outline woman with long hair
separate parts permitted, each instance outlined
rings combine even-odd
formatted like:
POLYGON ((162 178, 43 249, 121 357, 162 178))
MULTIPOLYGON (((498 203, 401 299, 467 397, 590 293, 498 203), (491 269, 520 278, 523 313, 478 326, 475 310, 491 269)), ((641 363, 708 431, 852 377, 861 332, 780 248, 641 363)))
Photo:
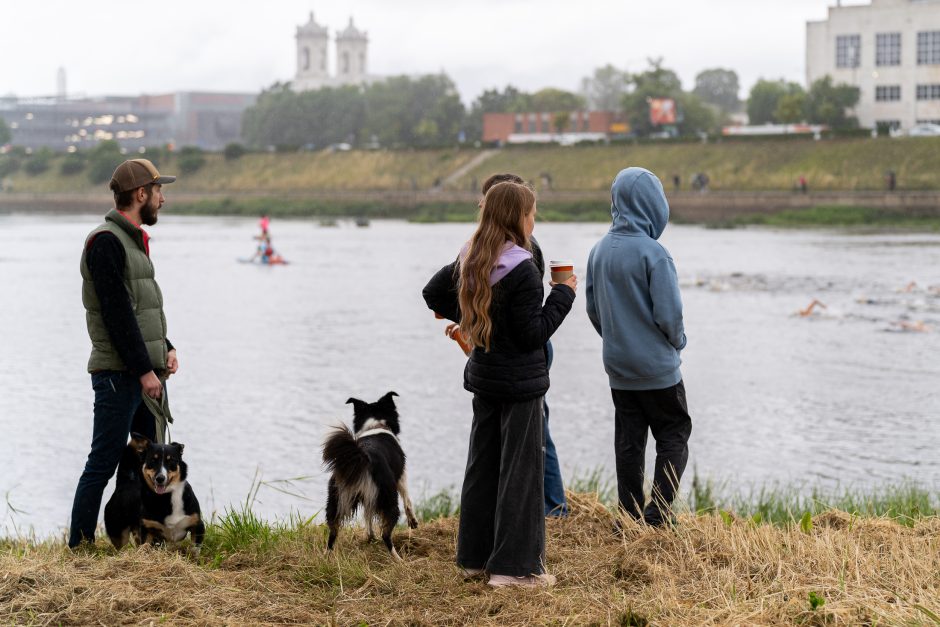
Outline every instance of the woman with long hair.
POLYGON ((522 184, 502 181, 489 189, 482 204, 477 228, 455 262, 438 271, 423 290, 425 301, 435 313, 460 324, 460 332, 473 348, 464 373, 464 388, 473 393, 473 416, 467 465, 462 489, 457 562, 469 576, 488 572, 490 586, 553 584, 544 566, 543 444, 542 423, 543 397, 550 386, 544 346, 571 309, 578 280, 573 276, 563 284, 554 284, 546 301, 540 273, 533 262, 530 241, 537 209, 534 191, 522 184))

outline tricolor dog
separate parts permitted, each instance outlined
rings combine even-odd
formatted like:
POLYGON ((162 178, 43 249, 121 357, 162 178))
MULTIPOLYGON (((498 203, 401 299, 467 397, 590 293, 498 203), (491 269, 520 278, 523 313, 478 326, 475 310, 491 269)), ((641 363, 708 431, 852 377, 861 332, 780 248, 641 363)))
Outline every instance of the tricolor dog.
POLYGON ((329 481, 326 514, 329 531, 328 549, 333 549, 340 525, 354 516, 359 506, 363 506, 365 522, 369 540, 375 539, 373 524, 378 518, 383 542, 395 560, 401 560, 391 541, 391 535, 400 515, 398 498, 401 494, 409 527, 416 528, 418 524, 407 489, 405 467, 405 455, 398 439, 399 429, 398 413, 393 398, 396 392, 390 392, 374 403, 368 403, 351 397, 346 403, 354 406, 354 427, 352 431, 345 425, 336 427, 323 444, 323 460, 332 474, 329 481))
POLYGON ((189 533, 197 549, 201 545, 205 532, 198 501, 187 479, 187 465, 182 459, 184 445, 177 443, 157 444, 138 434, 133 434, 118 471, 117 489, 105 509, 105 522, 109 537, 117 548, 122 548, 132 533, 140 543, 180 543, 189 533))

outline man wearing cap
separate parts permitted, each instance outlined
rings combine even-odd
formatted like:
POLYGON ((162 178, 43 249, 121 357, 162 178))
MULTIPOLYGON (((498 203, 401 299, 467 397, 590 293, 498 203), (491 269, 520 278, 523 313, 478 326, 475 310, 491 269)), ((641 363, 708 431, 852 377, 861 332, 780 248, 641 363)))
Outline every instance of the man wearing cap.
POLYGON ((92 444, 73 502, 69 547, 74 548, 83 542, 93 542, 103 491, 118 466, 130 432, 138 432, 154 440, 156 430, 153 416, 142 402, 142 394, 157 400, 164 394, 162 379, 178 371, 176 351, 167 339, 162 294, 155 280, 154 268, 149 256, 149 234, 140 227, 155 225, 164 200, 162 185, 174 182, 177 177, 161 175, 148 159, 126 160, 115 169, 109 186, 114 195, 115 207, 105 215, 105 221, 87 236, 81 259, 82 297, 92 349, 88 367, 95 396, 92 444))

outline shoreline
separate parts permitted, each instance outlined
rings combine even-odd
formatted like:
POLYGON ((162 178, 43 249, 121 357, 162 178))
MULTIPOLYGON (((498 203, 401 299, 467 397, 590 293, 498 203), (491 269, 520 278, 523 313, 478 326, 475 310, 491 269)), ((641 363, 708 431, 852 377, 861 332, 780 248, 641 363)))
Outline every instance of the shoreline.
MULTIPOLYGON (((804 194, 781 192, 748 192, 668 193, 673 223, 725 228, 752 225, 784 227, 836 227, 869 226, 935 231, 940 229, 940 192, 823 192, 804 194)), ((182 193, 169 195, 167 210, 182 215, 211 216, 256 216, 266 211, 271 217, 400 219, 419 223, 474 222, 477 216, 477 195, 469 192, 441 191, 320 191, 274 193, 258 191, 235 195, 219 193, 182 193)), ((0 213, 37 214, 70 213, 104 213, 112 203, 108 194, 46 194, 2 193, 0 197, 0 213)), ((609 197, 602 191, 555 191, 539 194, 540 219, 549 222, 609 222, 609 197)))

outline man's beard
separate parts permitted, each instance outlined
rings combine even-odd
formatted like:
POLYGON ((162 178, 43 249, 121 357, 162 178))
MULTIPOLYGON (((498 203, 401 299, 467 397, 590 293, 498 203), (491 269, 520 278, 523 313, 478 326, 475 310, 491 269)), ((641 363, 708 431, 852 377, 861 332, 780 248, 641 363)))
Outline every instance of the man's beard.
POLYGON ((153 195, 151 191, 148 197, 140 212, 141 221, 143 225, 151 226, 157 223, 159 206, 154 206, 153 201, 153 195))

